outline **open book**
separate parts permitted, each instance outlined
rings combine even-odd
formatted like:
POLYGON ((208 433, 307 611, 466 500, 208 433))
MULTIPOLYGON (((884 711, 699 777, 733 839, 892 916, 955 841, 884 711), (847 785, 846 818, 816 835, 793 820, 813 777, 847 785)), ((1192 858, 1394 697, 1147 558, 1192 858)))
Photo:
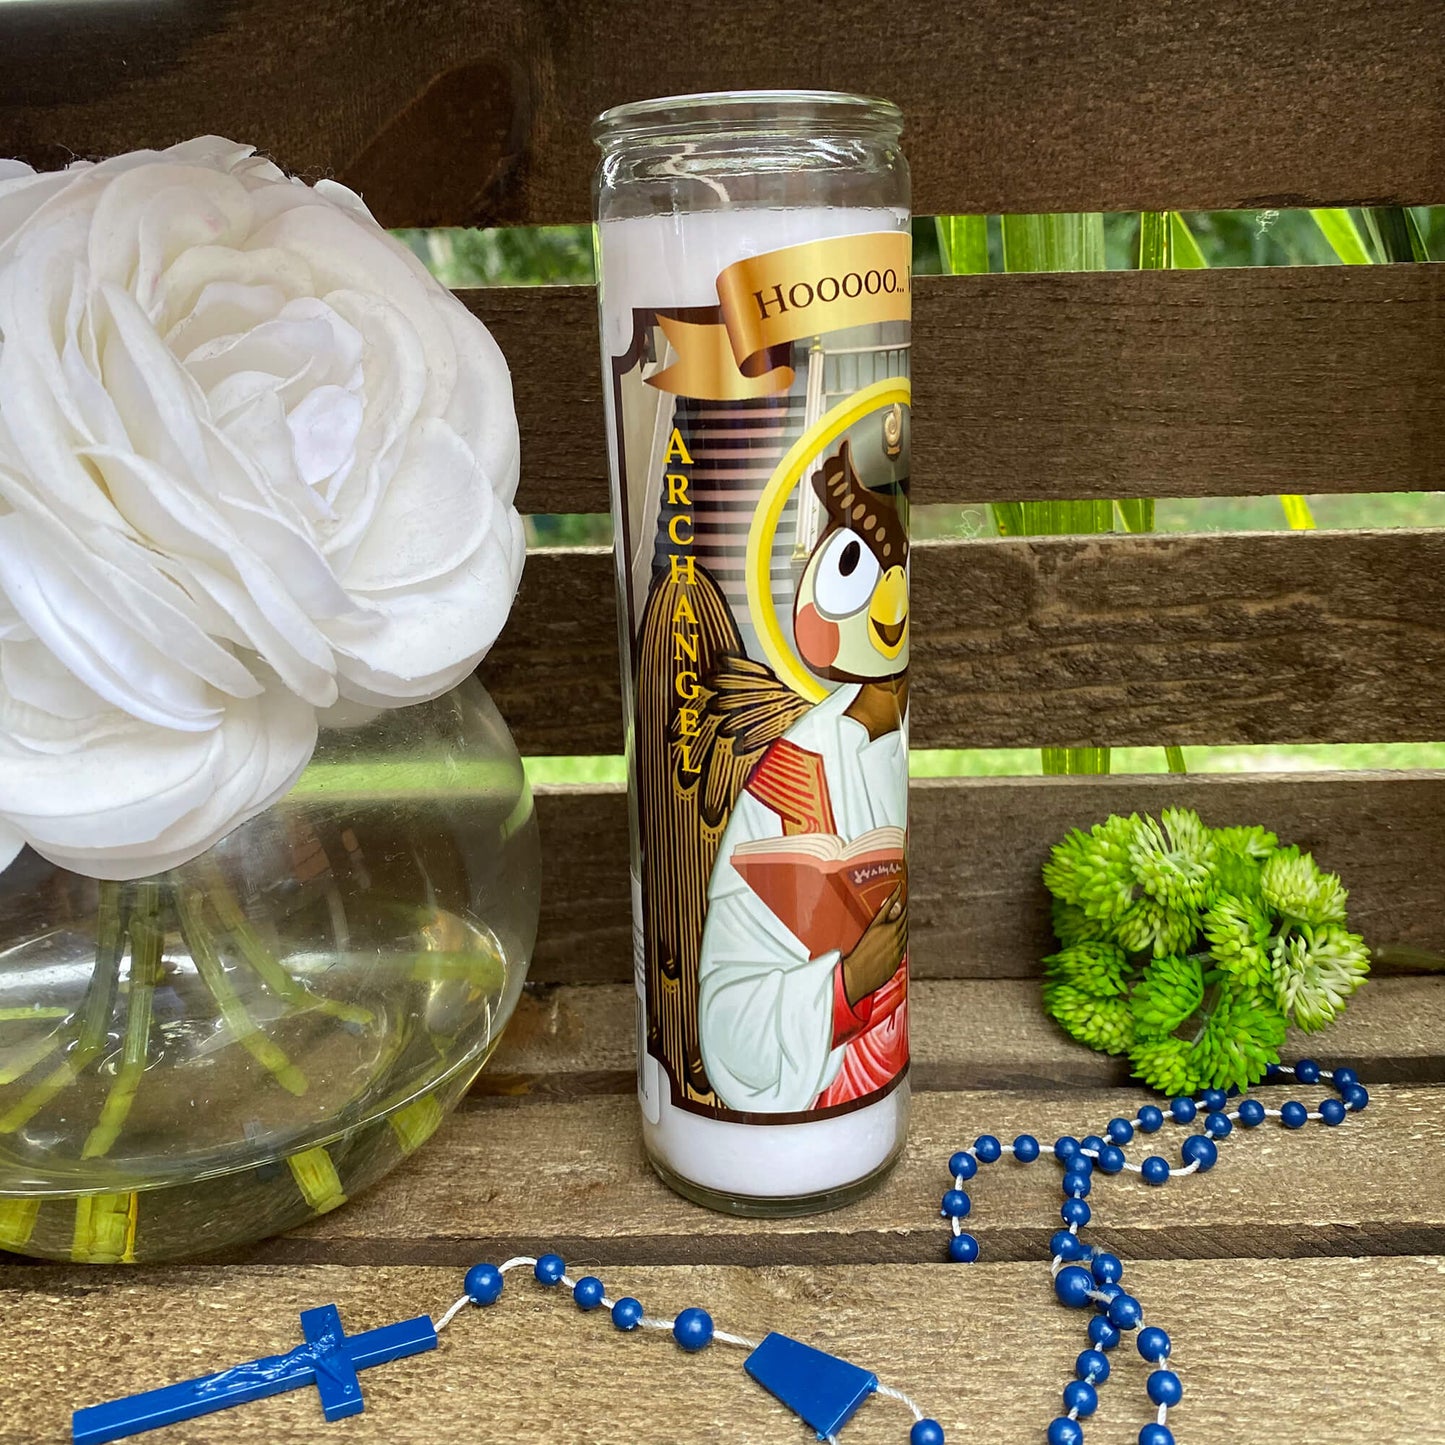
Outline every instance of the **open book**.
POLYGON ((885 826, 865 833, 848 843, 834 833, 813 833, 744 842, 733 848, 730 862, 751 889, 815 957, 834 948, 845 953, 855 945, 885 900, 902 883, 906 894, 905 833, 901 827, 885 826))

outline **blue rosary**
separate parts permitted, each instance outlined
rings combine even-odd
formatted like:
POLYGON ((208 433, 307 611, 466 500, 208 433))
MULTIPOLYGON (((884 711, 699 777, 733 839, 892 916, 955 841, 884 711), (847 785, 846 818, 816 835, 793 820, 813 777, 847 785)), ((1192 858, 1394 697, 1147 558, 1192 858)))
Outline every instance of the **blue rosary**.
MULTIPOLYGON (((305 1343, 292 1350, 193 1380, 79 1410, 72 1416, 74 1445, 97 1445, 291 1389, 315 1385, 328 1421, 361 1412, 364 1404, 357 1371, 437 1347, 438 1336, 467 1305, 490 1306, 499 1301, 508 1272, 527 1267, 543 1287, 565 1287, 583 1313, 605 1308, 617 1330, 667 1332, 689 1354, 717 1343, 749 1350, 745 1371, 814 1429, 819 1440, 830 1442, 871 1394, 902 1402, 914 1415, 908 1445, 944 1445, 944 1430, 908 1396, 856 1365, 774 1332, 760 1341, 718 1330, 707 1311, 692 1306, 671 1318, 653 1318, 634 1297, 609 1298, 602 1280, 590 1275, 572 1281, 560 1256, 546 1254, 475 1265, 465 1275, 464 1292, 435 1323, 426 1315, 347 1337, 334 1304, 308 1310, 300 1316, 305 1343)), ((1369 1095, 1350 1068, 1323 1071, 1312 1059, 1270 1068, 1267 1079, 1330 1084, 1340 1097, 1323 1099, 1314 1110, 1294 1100, 1277 1109, 1215 1089, 1172 1099, 1166 1111, 1149 1103, 1130 1118, 1110 1119, 1103 1136, 1060 1137, 1050 1151, 1063 1170, 1062 1224, 1049 1243, 1056 1296, 1069 1309, 1095 1309, 1088 1326, 1089 1346, 1076 1357, 1075 1376, 1063 1390, 1063 1412, 1046 1428, 1047 1445, 1084 1445, 1083 1420, 1098 1408, 1098 1387, 1111 1377, 1110 1353, 1127 1333, 1136 1332, 1137 1350, 1151 1368, 1145 1390, 1158 1415, 1138 1432, 1139 1445, 1175 1445, 1166 1417, 1184 1393, 1179 1376, 1166 1366, 1172 1346, 1165 1330, 1145 1325, 1142 1304, 1122 1288, 1123 1265, 1117 1256, 1086 1244, 1079 1232, 1091 1222, 1090 1195, 1094 1169, 1108 1176, 1129 1170, 1156 1187, 1174 1177, 1210 1170, 1218 1159, 1218 1144, 1239 1126, 1252 1130, 1272 1117, 1292 1131, 1313 1120, 1333 1128, 1368 1105, 1369 1095), (1155 1153, 1134 1164, 1124 1151, 1137 1135, 1153 1135, 1168 1122, 1189 1126, 1203 1113, 1202 1129, 1184 1139, 1179 1166, 1155 1153)), ((953 1186, 942 1197, 940 1214, 950 1222, 949 1260, 968 1264, 979 1258, 979 1242, 961 1226, 973 1206, 964 1187, 981 1165, 995 1163, 1006 1153, 1025 1165, 1045 1155, 1037 1138, 1021 1133, 1009 1145, 986 1133, 948 1160, 953 1186)))

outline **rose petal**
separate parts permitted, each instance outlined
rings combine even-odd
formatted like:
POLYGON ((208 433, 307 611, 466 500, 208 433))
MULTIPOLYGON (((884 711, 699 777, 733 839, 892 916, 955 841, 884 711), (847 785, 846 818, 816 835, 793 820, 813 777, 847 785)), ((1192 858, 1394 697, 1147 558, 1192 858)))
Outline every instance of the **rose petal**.
POLYGON ((367 531, 340 580, 351 593, 371 593, 424 583, 460 567, 480 546, 488 530, 496 504, 486 478, 470 450, 444 422, 430 419, 415 426, 404 460, 387 487, 367 531))
POLYGON ((520 519, 499 509, 506 532, 491 531, 478 552, 456 571, 411 589, 371 602, 361 619, 341 619, 324 625, 338 653, 338 676, 342 697, 385 705, 403 700, 421 701, 447 690, 473 670, 502 629, 520 578, 524 549, 520 519))

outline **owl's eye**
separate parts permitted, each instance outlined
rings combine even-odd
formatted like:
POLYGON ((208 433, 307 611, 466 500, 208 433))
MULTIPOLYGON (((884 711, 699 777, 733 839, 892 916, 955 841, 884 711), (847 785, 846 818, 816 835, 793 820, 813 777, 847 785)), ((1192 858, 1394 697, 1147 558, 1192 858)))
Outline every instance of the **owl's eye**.
POLYGON ((867 605, 881 574, 878 562, 862 538, 849 529, 840 529, 827 540, 819 556, 814 579, 814 601, 820 613, 831 620, 840 620, 856 613, 867 605))

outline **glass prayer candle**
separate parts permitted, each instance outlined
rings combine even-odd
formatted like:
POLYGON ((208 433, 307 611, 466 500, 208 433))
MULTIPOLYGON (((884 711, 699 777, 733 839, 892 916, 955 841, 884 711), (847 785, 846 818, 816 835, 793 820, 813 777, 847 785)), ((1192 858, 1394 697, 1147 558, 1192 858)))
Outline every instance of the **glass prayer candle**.
POLYGON ((615 535, 632 831, 631 861, 639 1019, 639 1091, 646 1148, 661 1177, 692 1200, 738 1213, 789 1214, 833 1207, 865 1193, 893 1164, 904 1142, 908 1110, 906 810, 909 634, 910 188, 897 107, 879 100, 813 91, 683 96, 616 107, 596 121, 599 302, 615 535))

